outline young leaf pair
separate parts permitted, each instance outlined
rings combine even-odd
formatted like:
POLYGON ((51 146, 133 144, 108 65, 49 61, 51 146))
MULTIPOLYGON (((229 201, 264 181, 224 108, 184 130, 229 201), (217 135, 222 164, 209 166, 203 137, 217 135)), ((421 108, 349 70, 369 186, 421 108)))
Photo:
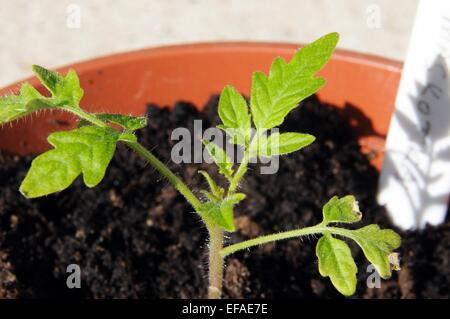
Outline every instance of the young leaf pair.
MULTIPOLYGON (((316 252, 319 262, 319 271, 322 276, 326 277, 328 276, 338 291, 347 296, 351 295, 355 292, 357 279, 356 280, 357 267, 354 261, 349 247, 344 241, 333 237, 332 233, 347 237, 355 241, 362 249, 366 257, 374 266, 382 278, 389 278, 391 275, 391 264, 393 264, 393 268, 398 270, 399 266, 390 257, 394 253, 392 252, 400 246, 400 236, 392 230, 388 229, 381 230, 377 225, 373 224, 354 230, 332 228, 323 232, 323 236, 318 241, 316 247, 316 252)), ((323 225, 327 226, 331 223, 354 223, 361 220, 361 213, 354 196, 350 195, 341 198, 333 197, 323 208, 323 225)))

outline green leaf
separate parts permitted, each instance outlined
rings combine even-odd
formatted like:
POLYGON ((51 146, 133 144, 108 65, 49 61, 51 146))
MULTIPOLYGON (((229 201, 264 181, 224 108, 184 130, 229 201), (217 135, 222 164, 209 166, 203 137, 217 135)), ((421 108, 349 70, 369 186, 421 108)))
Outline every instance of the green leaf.
POLYGON ((205 147, 212 158, 218 167, 219 168, 219 172, 229 179, 232 177, 233 171, 233 163, 224 150, 214 143, 206 140, 203 140, 205 147))
POLYGON ((200 170, 197 172, 202 175, 208 183, 212 194, 213 194, 215 198, 220 199, 221 199, 224 193, 224 189, 216 184, 214 180, 212 178, 206 171, 200 170))
POLYGON ((223 225, 219 224, 221 226, 226 230, 230 232, 231 232, 235 231, 234 216, 233 210, 235 205, 241 201, 245 198, 245 194, 241 193, 236 193, 224 199, 220 205, 220 213, 222 217, 225 222, 223 225))
POLYGON ((55 103, 61 106, 65 105, 66 106, 78 108, 79 107, 79 103, 84 94, 83 90, 80 86, 79 78, 74 70, 69 70, 65 77, 60 75, 56 72, 49 70, 37 65, 33 65, 33 70, 36 75, 43 84, 52 94, 52 98, 54 99, 55 103))
POLYGON ((391 276, 390 256, 393 250, 397 249, 401 243, 401 238, 397 233, 389 229, 380 229, 378 225, 372 224, 359 229, 350 231, 352 236, 351 237, 362 249, 367 259, 374 265, 381 277, 385 279, 391 276))
MULTIPOLYGON (((134 131, 143 128, 147 125, 147 121, 146 117, 137 117, 119 114, 99 113, 94 114, 97 118, 103 121, 115 124, 120 126, 124 129, 130 131, 134 131)), ((81 127, 87 125, 91 123, 81 118, 77 127, 81 127)))
POLYGON ((222 213, 221 208, 221 204, 217 202, 209 201, 210 202, 203 203, 200 208, 200 211, 207 215, 211 220, 225 230, 231 232, 235 231, 235 229, 233 213, 229 211, 224 211, 225 214, 222 213))
POLYGON ((323 220, 326 224, 331 223, 352 223, 360 221, 362 216, 361 211, 360 213, 358 203, 353 195, 348 195, 339 199, 337 196, 332 197, 323 207, 323 220))
POLYGON ((304 47, 297 52, 289 63, 280 57, 275 59, 271 67, 268 78, 263 72, 257 72, 253 74, 250 106, 253 120, 257 129, 269 129, 278 126, 283 122, 286 115, 304 99, 318 91, 325 83, 325 79, 314 76, 318 71, 322 69, 329 59, 338 41, 339 35, 336 33, 331 33, 304 47))
POLYGON ((42 96, 39 92, 28 83, 24 83, 22 86, 18 95, 9 95, 0 97, 0 125, 14 120, 29 114, 40 109, 48 108, 52 106, 50 101, 46 98, 42 96))
POLYGON ((79 107, 79 102, 83 95, 83 91, 80 87, 78 77, 74 71, 70 70, 65 77, 62 76, 57 73, 38 66, 33 66, 33 69, 40 80, 47 89, 52 93, 52 97, 46 97, 40 94, 37 90, 27 83, 22 84, 20 91, 18 95, 9 95, 0 97, 0 125, 27 115, 33 112, 48 108, 79 107))
POLYGON ((136 143, 137 141, 137 137, 135 136, 133 132, 125 131, 121 133, 120 132, 118 139, 118 141, 133 143, 136 143))
POLYGON ((216 203, 216 202, 220 202, 221 198, 217 197, 216 195, 211 192, 204 190, 200 190, 200 193, 204 195, 208 200, 208 201, 216 203))
POLYGON ((59 84, 58 83, 63 81, 62 77, 57 73, 53 71, 44 68, 38 65, 33 65, 32 67, 33 71, 36 75, 42 84, 52 93, 56 93, 58 89, 59 84))
POLYGON ((291 132, 287 133, 282 133, 276 132, 267 137, 267 135, 261 135, 256 143, 254 143, 255 147, 251 147, 250 153, 254 156, 258 155, 270 157, 271 156, 288 154, 296 151, 311 144, 315 139, 315 137, 311 135, 291 132))
POLYGON ((218 110, 219 115, 223 123, 220 127, 226 131, 231 137, 231 141, 235 144, 245 145, 249 141, 251 133, 251 123, 247 103, 240 93, 235 90, 232 86, 225 86, 220 96, 218 110))
POLYGON ((94 187, 103 179, 106 169, 113 156, 119 135, 115 130, 109 127, 85 126, 84 127, 65 132, 57 132, 49 135, 48 140, 51 145, 55 148, 42 154, 33 160, 31 167, 24 180, 21 185, 20 190, 25 197, 29 198, 33 198, 42 196, 60 191, 66 188, 82 173, 85 184, 89 187, 94 187))
POLYGON ((218 202, 210 201, 202 204, 200 209, 204 213, 211 218, 214 222, 225 230, 231 232, 235 231, 234 217, 233 210, 234 206, 245 198, 245 194, 241 193, 236 193, 225 198, 222 202, 218 202))
POLYGON ((247 196, 243 193, 235 193, 228 196, 228 197, 224 199, 224 202, 229 203, 236 204, 245 199, 246 197, 247 196))
POLYGON ((356 279, 357 267, 351 254, 350 248, 348 246, 344 241, 334 238, 329 233, 325 233, 319 240, 316 247, 316 253, 319 263, 319 272, 324 277, 330 277, 331 282, 340 293, 346 296, 350 296, 355 292, 357 279, 356 279))

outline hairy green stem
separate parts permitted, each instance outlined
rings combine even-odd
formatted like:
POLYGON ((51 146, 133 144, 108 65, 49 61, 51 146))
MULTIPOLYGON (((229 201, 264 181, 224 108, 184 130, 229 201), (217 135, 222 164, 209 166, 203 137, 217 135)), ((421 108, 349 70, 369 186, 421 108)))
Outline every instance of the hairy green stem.
POLYGON ((245 173, 246 173, 250 157, 248 151, 246 151, 242 161, 239 166, 230 183, 228 191, 228 195, 229 195, 233 194, 236 190, 238 186, 240 181, 245 173))
POLYGON ((149 151, 138 142, 125 142, 129 147, 142 157, 151 165, 173 185, 186 199, 193 207, 197 213, 201 216, 207 226, 210 224, 208 220, 205 220, 206 217, 198 210, 200 210, 201 202, 181 180, 165 165, 156 157, 149 151))
POLYGON ((209 275, 208 298, 211 299, 221 299, 223 277, 224 259, 220 253, 223 247, 224 232, 219 226, 215 225, 208 228, 209 232, 209 275))
POLYGON ((64 107, 63 109, 85 120, 90 122, 91 123, 101 127, 106 127, 107 125, 106 123, 99 119, 94 115, 84 111, 84 110, 80 108, 68 107, 64 107))
POLYGON ((241 250, 260 245, 281 240, 304 236, 309 235, 317 234, 321 234, 328 231, 334 234, 354 239, 355 237, 353 233, 350 230, 336 227, 329 227, 321 223, 317 225, 289 231, 273 234, 263 236, 252 239, 231 245, 226 247, 221 250, 220 255, 224 258, 229 255, 241 250))
POLYGON ((231 180, 230 183, 228 191, 228 195, 235 193, 240 181, 245 174, 247 170, 251 155, 250 156, 250 151, 253 147, 255 143, 258 143, 258 139, 267 131, 265 130, 261 129, 257 131, 255 135, 252 139, 249 145, 246 146, 244 154, 242 161, 239 166, 238 169, 231 180))
MULTIPOLYGON (((186 199, 200 216, 208 229, 210 245, 209 250, 209 280, 208 297, 212 299, 218 299, 221 297, 223 273, 224 259, 220 254, 223 247, 223 230, 212 222, 211 222, 207 216, 200 211, 201 202, 191 191, 181 179, 176 176, 173 172, 148 150, 139 143, 134 141, 124 141, 132 150, 142 157, 173 185, 186 199)), ((69 108, 67 106, 66 110, 91 123, 103 127, 108 125, 93 115, 86 112, 81 109, 69 108)))

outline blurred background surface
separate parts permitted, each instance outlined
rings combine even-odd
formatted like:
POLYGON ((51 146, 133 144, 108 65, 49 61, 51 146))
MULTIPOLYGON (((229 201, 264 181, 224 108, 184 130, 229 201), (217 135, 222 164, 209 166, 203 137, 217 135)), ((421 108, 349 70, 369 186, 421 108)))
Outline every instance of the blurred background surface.
POLYGON ((131 1, 97 0, 0 0, 0 87, 31 75, 30 64, 39 64, 52 68, 94 57, 143 48, 172 44, 213 41, 258 41, 304 43, 309 42, 328 32, 337 31, 341 33, 340 48, 378 55, 402 61, 406 53, 417 4, 417 0, 225 0, 135 0, 131 1))

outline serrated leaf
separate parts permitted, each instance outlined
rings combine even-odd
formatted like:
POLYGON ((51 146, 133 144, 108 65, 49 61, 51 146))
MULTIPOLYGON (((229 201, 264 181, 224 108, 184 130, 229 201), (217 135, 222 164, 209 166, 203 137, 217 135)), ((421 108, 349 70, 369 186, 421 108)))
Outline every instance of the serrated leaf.
POLYGON ((401 238, 397 233, 389 229, 380 229, 378 225, 372 224, 359 229, 350 231, 352 235, 352 237, 362 249, 367 259, 374 265, 381 277, 385 279, 391 277, 391 269, 389 257, 393 250, 397 249, 401 243, 401 238))
POLYGON ((323 207, 323 220, 326 224, 331 223, 352 223, 360 221, 362 216, 361 211, 360 213, 358 203, 353 195, 348 195, 339 199, 337 196, 332 197, 323 207))
POLYGON ((14 120, 29 114, 40 109, 48 108, 52 106, 49 100, 41 95, 37 90, 28 83, 24 83, 21 87, 20 91, 18 95, 9 95, 0 97, 0 125, 14 120))
MULTIPOLYGON (((93 114, 98 118, 103 121, 115 124, 120 126, 124 129, 130 131, 134 131, 143 128, 147 125, 147 119, 144 117, 137 117, 119 114, 102 113, 93 114)), ((80 119, 78 126, 79 127, 90 125, 90 122, 86 121, 87 120, 80 119)))
POLYGON ((240 193, 236 193, 226 198, 221 202, 217 202, 211 201, 201 204, 201 211, 210 217, 214 222, 225 230, 231 232, 235 231, 234 217, 233 210, 234 206, 245 198, 245 194, 240 193))
POLYGON ((42 95, 28 83, 24 83, 21 87, 19 94, 0 97, 0 125, 27 115, 33 112, 48 108, 56 108, 65 106, 72 107, 79 107, 79 102, 83 95, 83 91, 80 87, 78 77, 74 71, 70 70, 65 77, 62 76, 57 73, 38 66, 33 66, 33 69, 40 80, 48 90, 52 93, 52 97, 46 97, 42 95))
POLYGON ((52 93, 52 97, 56 104, 79 108, 79 103, 84 94, 83 90, 80 86, 79 78, 74 70, 69 70, 65 77, 56 72, 49 70, 37 65, 33 65, 33 70, 36 75, 45 87, 52 93))
POLYGON ((53 71, 49 70, 38 65, 33 65, 32 68, 33 71, 41 82, 47 89, 49 91, 52 93, 56 92, 59 85, 58 83, 62 81, 62 77, 57 73, 53 71))
POLYGON ((219 172, 228 178, 231 178, 233 173, 233 163, 224 150, 216 144, 212 142, 205 140, 203 142, 208 152, 218 167, 219 168, 219 172))
POLYGON ((314 142, 315 138, 314 136, 308 134, 296 133, 292 132, 286 133, 282 133, 276 132, 267 137, 267 135, 262 135, 258 137, 258 141, 254 143, 255 147, 250 150, 253 156, 257 155, 270 157, 271 156, 288 154, 294 152, 303 148, 314 142))
POLYGON ((85 126, 84 127, 65 132, 57 132, 49 135, 48 140, 51 145, 56 148, 42 154, 33 160, 31 167, 20 187, 22 194, 28 198, 33 198, 46 195, 60 191, 70 186, 74 179, 82 173, 84 182, 89 187, 93 187, 99 183, 103 178, 107 167, 114 154, 116 145, 119 135, 115 130, 109 127, 85 126))
POLYGON ((218 108, 218 112, 223 124, 220 128, 224 129, 231 137, 231 141, 235 144, 243 144, 248 143, 251 133, 251 127, 250 116, 247 103, 240 93, 235 90, 232 86, 225 86, 221 93, 218 108))
POLYGON ((275 59, 271 67, 268 78, 263 72, 257 72, 253 74, 250 106, 253 120, 257 129, 269 129, 278 126, 283 122, 286 115, 304 99, 318 91, 325 83, 325 79, 314 76, 328 61, 337 43, 339 37, 337 33, 330 33, 299 50, 294 56, 292 60, 288 63, 280 57, 275 59))
MULTIPOLYGON (((221 199, 224 193, 224 189, 216 184, 216 183, 212 178, 206 171, 200 170, 197 172, 202 175, 208 183, 209 186, 212 194, 213 194, 215 198, 220 199, 221 199)), ((209 195, 206 196, 209 197, 209 195)))
POLYGON ((357 267, 351 254, 351 250, 345 242, 339 239, 333 238, 330 233, 326 233, 318 240, 316 248, 316 253, 319 263, 319 272, 324 277, 330 277, 330 279, 335 288, 342 294, 346 296, 350 296, 355 292, 357 279, 356 279, 357 267))

